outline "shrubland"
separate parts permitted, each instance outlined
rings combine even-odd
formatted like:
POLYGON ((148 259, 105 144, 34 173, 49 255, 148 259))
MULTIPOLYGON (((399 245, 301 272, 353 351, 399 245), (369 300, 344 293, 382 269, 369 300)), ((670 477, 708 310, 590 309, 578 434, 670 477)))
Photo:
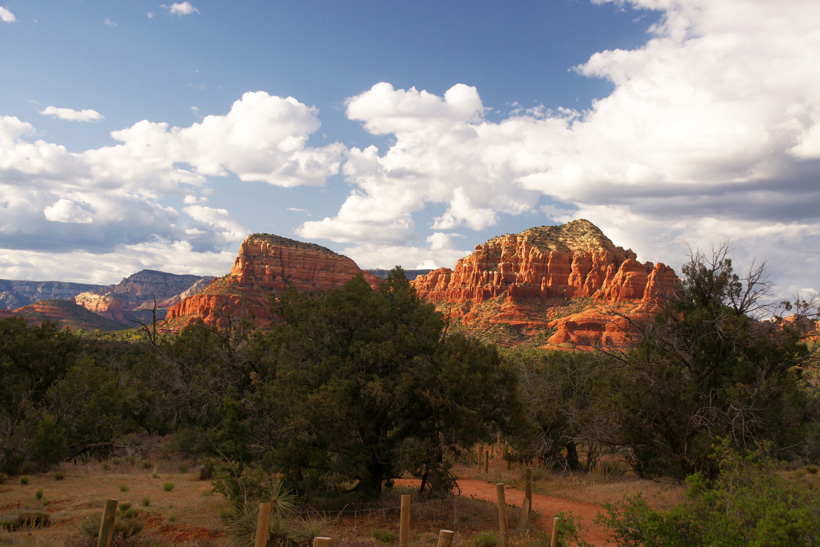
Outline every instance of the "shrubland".
MULTIPOLYGON (((33 327, 14 317, 0 322, 0 472, 10 475, 45 469, 63 460, 108 456, 147 435, 173 435, 178 454, 220 463, 222 485, 240 484, 242 476, 278 477, 277 487, 316 504, 378 497, 384 485, 401 475, 419 477, 422 490, 450 491, 455 481, 450 466, 463 450, 492 441, 502 431, 509 460, 580 472, 630 468, 637 476, 687 478, 691 494, 685 509, 656 513, 635 497, 610 508, 606 522, 612 530, 691 529, 679 514, 697 514, 723 532, 771 519, 786 527, 817 518, 817 504, 805 514, 793 510, 788 500, 801 499, 788 482, 763 480, 778 460, 814 464, 820 460, 820 406, 811 353, 791 326, 762 316, 760 308, 767 285, 760 269, 739 278, 723 248, 710 257, 697 254, 683 268, 682 282, 650 322, 637 326, 634 344, 622 351, 548 353, 533 349, 503 350, 449 331, 445 318, 417 296, 398 268, 378 291, 357 277, 343 287, 320 294, 285 292, 271 302, 278 323, 268 331, 253 330, 251 318, 228 318, 222 330, 195 323, 174 337, 130 336, 128 341, 99 333, 81 337, 47 322, 33 327), (771 492, 770 512, 760 513, 735 493, 726 505, 725 491, 738 492, 743 483, 756 492, 771 492), (767 472, 736 472, 750 457, 767 472), (722 504, 728 517, 720 522, 715 508, 722 504), (754 452, 764 446, 766 457, 754 452)), ((653 544, 649 531, 637 538, 616 536, 620 545, 653 544)), ((692 528, 700 539, 718 532, 692 528)))

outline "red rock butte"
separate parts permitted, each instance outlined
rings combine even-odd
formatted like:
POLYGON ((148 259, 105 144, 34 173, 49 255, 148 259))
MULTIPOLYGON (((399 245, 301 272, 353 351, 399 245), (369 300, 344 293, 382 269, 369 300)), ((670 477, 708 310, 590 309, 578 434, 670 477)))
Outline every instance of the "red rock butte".
POLYGON ((548 330, 551 334, 547 346, 572 345, 578 347, 622 344, 629 333, 629 317, 644 318, 652 313, 662 296, 674 289, 679 280, 673 269, 660 263, 638 262, 633 251, 616 246, 591 222, 581 219, 563 225, 538 227, 494 238, 476 247, 473 254, 459 260, 453 270, 442 268, 415 279, 412 283, 420 296, 435 303, 469 331, 478 332, 503 324, 533 336, 548 330), (580 305, 579 299, 584 299, 587 305, 580 305))
POLYGON ((272 319, 269 303, 269 295, 281 293, 292 287, 300 291, 324 291, 341 286, 360 273, 373 286, 378 285, 378 279, 371 274, 362 271, 353 260, 319 245, 267 234, 252 234, 243 241, 231 271, 227 276, 216 279, 200 293, 185 298, 169 309, 163 330, 179 330, 186 325, 201 319, 205 324, 223 327, 231 321, 251 316, 256 326, 267 326, 272 319))

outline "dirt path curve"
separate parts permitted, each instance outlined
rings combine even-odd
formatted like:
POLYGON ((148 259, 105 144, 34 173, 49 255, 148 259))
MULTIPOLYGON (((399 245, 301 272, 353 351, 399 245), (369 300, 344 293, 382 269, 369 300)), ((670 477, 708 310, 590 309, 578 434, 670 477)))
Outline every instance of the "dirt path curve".
MULTIPOLYGON (((562 511, 574 513, 581 516, 581 522, 585 529, 584 539, 595 546, 607 546, 605 529, 592 523, 598 512, 602 511, 602 507, 598 505, 578 502, 562 498, 533 493, 533 511, 539 515, 535 520, 535 526, 550 533, 553 526, 553 516, 562 511)), ((459 479, 458 484, 460 491, 460 496, 471 497, 492 502, 497 502, 497 491, 494 483, 473 479, 459 479)), ((508 505, 523 506, 524 492, 515 488, 505 487, 505 500, 508 505)), ((409 484, 418 484, 418 481, 404 479, 398 482, 409 484)))

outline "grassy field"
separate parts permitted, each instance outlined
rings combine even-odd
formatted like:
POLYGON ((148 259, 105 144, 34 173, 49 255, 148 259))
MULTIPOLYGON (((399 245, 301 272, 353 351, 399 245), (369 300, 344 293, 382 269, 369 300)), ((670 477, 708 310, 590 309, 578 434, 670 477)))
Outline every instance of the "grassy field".
MULTIPOLYGON (((50 525, 43 527, 25 527, 16 531, 0 531, 0 545, 45 547, 57 545, 75 547, 96 545, 95 539, 81 530, 101 514, 107 499, 114 499, 138 509, 142 530, 124 545, 146 546, 181 545, 205 547, 230 544, 222 517, 230 506, 221 494, 213 492, 210 481, 199 480, 198 468, 172 458, 155 455, 150 457, 125 457, 79 465, 65 464, 46 473, 8 478, 0 488, 0 518, 22 511, 43 510, 50 514, 50 525)), ((319 515, 323 533, 334 538, 334 545, 375 547, 392 541, 398 530, 400 494, 413 492, 412 523, 414 544, 435 546, 439 529, 457 529, 456 545, 473 545, 492 540, 476 534, 497 530, 497 510, 494 504, 473 499, 465 491, 460 498, 417 499, 414 491, 396 489, 385 496, 378 506, 368 509, 349 505, 319 515)), ((641 491, 657 509, 668 507, 682 499, 683 489, 679 483, 640 480, 626 473, 556 474, 536 470, 535 493, 594 504, 617 501, 621 497, 641 491)), ((502 482, 514 488, 524 489, 523 469, 506 470, 506 464, 495 461, 486 474, 466 465, 456 466, 456 474, 493 483, 502 482)), ((507 545, 536 545, 540 540, 537 535, 528 539, 516 538, 507 545)), ((511 509, 508 517, 512 527, 518 518, 517 509, 511 509)), ((300 518, 309 509, 299 508, 296 516, 300 518)))

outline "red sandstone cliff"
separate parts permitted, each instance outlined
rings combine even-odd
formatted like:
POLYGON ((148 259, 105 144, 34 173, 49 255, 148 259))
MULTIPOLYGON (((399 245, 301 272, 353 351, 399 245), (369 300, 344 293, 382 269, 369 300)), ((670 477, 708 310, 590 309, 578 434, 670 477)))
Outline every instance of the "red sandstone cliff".
POLYGON ((73 299, 75 303, 102 317, 120 322, 132 328, 139 322, 150 322, 155 300, 158 320, 164 318, 168 307, 178 302, 184 297, 198 292, 215 278, 192 275, 180 275, 150 270, 143 270, 121 280, 119 284, 99 287, 77 294, 73 299))
POLYGON ((231 271, 227 276, 215 280, 200 293, 183 299, 168 310, 166 330, 177 330, 200 319, 207 324, 222 326, 233 320, 251 316, 256 325, 267 325, 272 318, 269 308, 269 298, 272 293, 281 293, 293 286, 300 291, 323 291, 341 286, 358 274, 363 274, 368 282, 375 287, 379 280, 371 274, 362 271, 353 260, 318 245, 266 234, 252 234, 241 244, 239 252, 231 271))
POLYGON ((473 254, 458 261, 454 269, 441 268, 414 280, 413 284, 421 297, 435 302, 468 331, 477 333, 503 324, 534 336, 548 328, 555 330, 549 341, 550 345, 571 344, 584 347, 600 344, 610 345, 622 343, 628 331, 628 321, 610 312, 612 308, 631 316, 647 316, 662 295, 672 290, 678 281, 675 271, 663 264, 639 263, 634 252, 616 246, 595 226, 587 220, 577 220, 564 225, 533 228, 518 234, 510 234, 494 238, 476 247, 473 254), (589 302, 577 311, 568 303, 586 298, 589 302))

